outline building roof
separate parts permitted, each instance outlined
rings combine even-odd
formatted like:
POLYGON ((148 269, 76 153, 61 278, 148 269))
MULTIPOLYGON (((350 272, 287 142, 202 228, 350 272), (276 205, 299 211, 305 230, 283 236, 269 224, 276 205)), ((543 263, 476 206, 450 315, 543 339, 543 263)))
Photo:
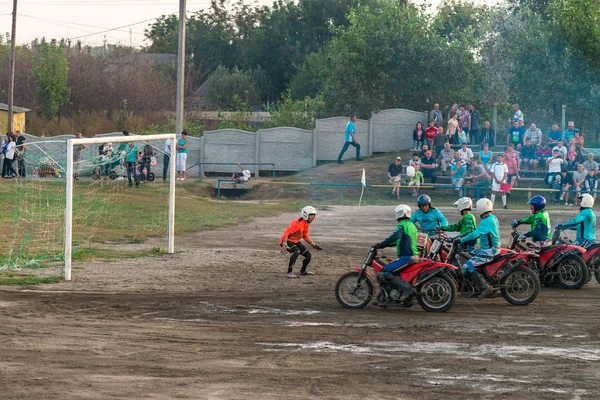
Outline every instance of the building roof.
MULTIPOLYGON (((31 111, 31 109, 21 107, 13 106, 13 112, 16 113, 22 113, 31 111)), ((4 103, 0 103, 0 110, 4 111, 8 111, 8 104, 4 103)))

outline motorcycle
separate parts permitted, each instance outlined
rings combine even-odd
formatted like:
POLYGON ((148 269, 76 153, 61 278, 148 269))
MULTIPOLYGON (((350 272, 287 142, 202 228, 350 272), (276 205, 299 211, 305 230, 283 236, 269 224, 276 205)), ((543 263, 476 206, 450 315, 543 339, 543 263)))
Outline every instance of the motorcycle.
POLYGON ((377 298, 378 303, 386 306, 393 306, 412 307, 415 299, 423 309, 429 312, 447 312, 454 303, 456 295, 456 286, 454 280, 449 276, 449 272, 457 268, 455 266, 420 258, 418 262, 411 263, 398 273, 403 279, 414 287, 414 293, 404 301, 399 300, 402 293, 384 279, 380 280, 377 274, 392 260, 379 258, 377 249, 371 247, 362 267, 353 267, 354 271, 349 272, 341 276, 336 283, 335 292, 337 301, 345 308, 359 309, 364 307, 372 300, 375 289, 378 283, 380 288, 377 298), (373 267, 374 276, 367 271, 367 267, 373 267))
POLYGON ((527 246, 524 242, 519 240, 520 233, 515 226, 511 234, 511 241, 507 249, 519 252, 536 252, 539 256, 539 264, 536 266, 529 266, 539 275, 540 281, 546 285, 552 285, 557 283, 563 288, 572 290, 581 288, 588 280, 589 273, 586 263, 582 257, 586 252, 585 248, 567 243, 559 243, 560 235, 560 231, 555 230, 552 239, 552 245, 547 246, 543 246, 539 248, 527 246))
MULTIPOLYGON (((588 268, 588 283, 592 278, 594 275, 596 279, 600 284, 600 243, 596 243, 585 249, 584 253, 580 255, 583 260, 586 264, 588 268)), ((569 239, 560 237, 560 231, 555 230, 552 240, 553 240, 553 244, 563 244, 570 245, 569 239)))
MULTIPOLYGON (((516 253, 505 249, 491 261, 485 264, 477 266, 476 269, 495 290, 495 294, 500 293, 511 305, 527 305, 534 301, 539 293, 540 287, 540 281, 538 275, 530 269, 529 265, 535 264, 539 256, 532 253, 516 253)), ((439 260, 460 267, 452 271, 453 277, 463 296, 469 298, 479 297, 480 292, 472 283, 463 270, 462 265, 472 256, 465 252, 459 252, 456 244, 441 231, 431 245, 429 256, 434 260, 439 260)))

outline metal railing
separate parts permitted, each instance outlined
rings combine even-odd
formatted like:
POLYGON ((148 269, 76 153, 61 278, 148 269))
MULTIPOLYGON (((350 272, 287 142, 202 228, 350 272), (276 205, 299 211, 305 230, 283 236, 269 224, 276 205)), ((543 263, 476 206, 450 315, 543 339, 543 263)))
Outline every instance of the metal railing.
MULTIPOLYGON (((199 180, 202 181, 203 179, 203 165, 222 165, 235 166, 239 165, 236 163, 214 162, 200 162, 195 164, 194 164, 186 169, 190 169, 194 167, 199 166, 199 180)), ((265 165, 271 166, 272 176, 272 180, 275 180, 275 163, 244 163, 244 165, 251 166, 267 166, 265 165)))

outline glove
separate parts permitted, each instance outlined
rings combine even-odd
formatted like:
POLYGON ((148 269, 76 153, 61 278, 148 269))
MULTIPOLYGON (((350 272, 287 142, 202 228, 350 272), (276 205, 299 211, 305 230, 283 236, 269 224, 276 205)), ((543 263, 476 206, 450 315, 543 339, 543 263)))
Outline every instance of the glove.
POLYGON ((526 236, 525 234, 520 234, 518 238, 519 241, 525 241, 527 237, 526 236))
POLYGON ((453 239, 452 242, 453 244, 457 245, 461 244, 460 243, 461 238, 459 237, 457 237, 453 239))
POLYGON ((381 248, 378 242, 377 244, 373 244, 371 247, 375 249, 379 249, 381 248))
POLYGON ((312 243, 312 246, 314 249, 319 251, 323 249, 321 246, 315 243, 312 243))
POLYGON ((439 233, 443 230, 442 227, 438 226, 437 226, 433 229, 437 232, 435 233, 439 233))
POLYGON ((520 221, 518 220, 513 220, 511 223, 511 227, 514 228, 515 228, 520 225, 520 221))

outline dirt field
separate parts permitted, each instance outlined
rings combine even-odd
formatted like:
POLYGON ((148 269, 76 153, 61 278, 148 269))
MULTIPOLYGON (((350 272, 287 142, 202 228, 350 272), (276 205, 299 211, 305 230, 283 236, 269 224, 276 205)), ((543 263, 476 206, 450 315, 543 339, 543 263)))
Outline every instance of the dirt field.
MULTIPOLYGON (((479 301, 459 298, 451 311, 444 314, 425 313, 421 308, 383 310, 370 306, 358 311, 342 309, 334 299, 334 282, 353 265, 361 264, 369 244, 381 240, 394 229, 393 207, 336 207, 320 212, 310 235, 327 249, 316 254, 312 268, 318 275, 294 280, 285 280, 287 259, 277 252, 277 239, 294 214, 263 218, 246 225, 177 238, 178 255, 111 263, 93 262, 79 265, 71 282, 32 288, 1 288, 0 293, 0 399, 173 399, 528 399, 600 399, 600 348, 599 319, 600 286, 594 281, 578 291, 544 288, 536 301, 528 307, 512 307, 502 298, 479 301)), ((506 236, 517 212, 499 212, 506 236)), ((561 223, 575 214, 576 210, 552 214, 553 224, 561 223)), ((456 221, 458 213, 442 208, 451 221, 456 221)))

